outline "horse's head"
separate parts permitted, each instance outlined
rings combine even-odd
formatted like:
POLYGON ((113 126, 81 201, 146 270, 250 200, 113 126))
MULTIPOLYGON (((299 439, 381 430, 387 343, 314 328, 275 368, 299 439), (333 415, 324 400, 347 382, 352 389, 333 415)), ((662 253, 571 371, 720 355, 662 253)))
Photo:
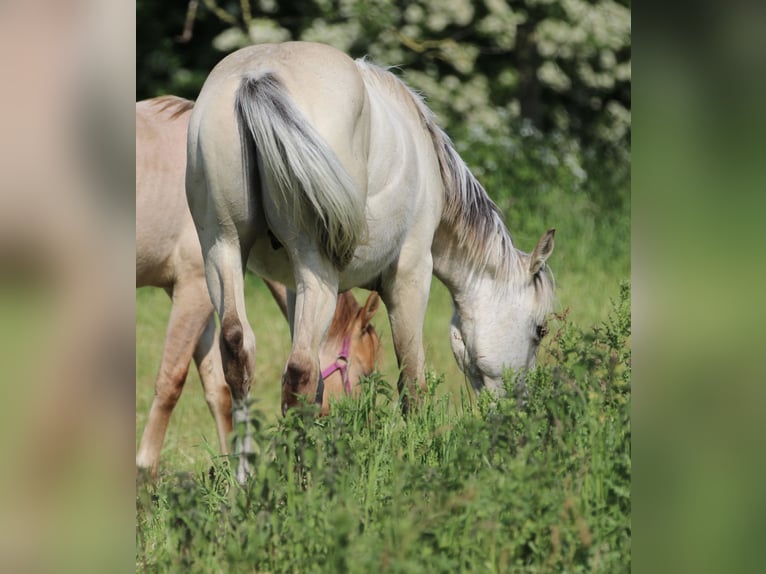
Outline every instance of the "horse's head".
POLYGON ((380 300, 379 295, 375 292, 370 293, 364 305, 360 307, 352 293, 345 292, 338 295, 336 316, 320 349, 320 361, 324 383, 324 392, 321 414, 328 414, 330 399, 355 392, 362 377, 370 374, 375 366, 379 344, 379 336, 371 322, 378 309, 380 300))
POLYGON ((475 291, 470 298, 456 302, 456 310, 451 327, 451 342, 453 353, 460 368, 469 379, 476 390, 486 387, 502 397, 505 391, 502 378, 505 370, 518 375, 534 367, 536 354, 540 342, 547 332, 546 315, 552 310, 553 296, 553 283, 546 268, 546 261, 553 251, 555 230, 551 229, 543 235, 531 255, 517 251, 519 261, 515 276, 508 286, 501 286, 497 278, 477 280, 475 291))

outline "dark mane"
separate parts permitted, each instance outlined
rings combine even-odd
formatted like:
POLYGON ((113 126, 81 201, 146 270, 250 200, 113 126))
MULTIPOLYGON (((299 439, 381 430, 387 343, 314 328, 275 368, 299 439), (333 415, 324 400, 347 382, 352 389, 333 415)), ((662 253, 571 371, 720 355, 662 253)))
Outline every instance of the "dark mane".
POLYGON ((149 101, 155 106, 159 108, 161 112, 170 112, 170 119, 176 119, 194 107, 194 101, 171 95, 167 95, 154 98, 149 101))

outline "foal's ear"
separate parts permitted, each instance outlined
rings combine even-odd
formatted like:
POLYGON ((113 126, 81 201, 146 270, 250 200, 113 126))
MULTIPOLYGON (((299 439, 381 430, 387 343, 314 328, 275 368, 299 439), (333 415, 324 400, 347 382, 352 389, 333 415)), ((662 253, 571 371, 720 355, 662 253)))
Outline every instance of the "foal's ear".
POLYGON ((546 261, 553 251, 554 245, 554 238, 556 229, 550 229, 541 237, 530 258, 529 271, 532 276, 538 273, 543 267, 546 261))
POLYGON ((372 318, 378 310, 380 299, 378 293, 374 291, 371 291, 365 303, 361 313, 362 319, 362 328, 366 327, 370 322, 372 318))

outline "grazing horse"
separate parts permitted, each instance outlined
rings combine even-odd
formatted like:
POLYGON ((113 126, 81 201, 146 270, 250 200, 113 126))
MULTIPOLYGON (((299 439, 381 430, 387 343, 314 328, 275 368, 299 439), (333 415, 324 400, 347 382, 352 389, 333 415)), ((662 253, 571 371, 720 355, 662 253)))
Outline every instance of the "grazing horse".
POLYGON ((504 370, 520 373, 532 366, 555 291, 545 263, 553 249, 555 229, 545 232, 530 255, 516 248, 495 204, 471 173, 421 98, 389 71, 362 60, 353 60, 335 48, 315 43, 291 42, 247 47, 227 56, 212 70, 201 91, 188 126, 187 198, 201 242, 209 291, 220 320, 224 371, 237 406, 245 400, 253 377, 255 339, 245 314, 243 276, 245 261, 261 275, 285 283, 296 294, 288 299, 294 341, 282 377, 282 410, 296 404, 300 397, 320 397, 322 385, 319 349, 329 325, 338 292, 356 286, 378 290, 387 307, 400 374, 399 387, 403 408, 424 382, 423 325, 432 273, 446 285, 455 303, 450 342, 458 364, 477 389, 487 387, 502 395, 504 370))
MULTIPOLYGON (((231 393, 224 379, 219 348, 214 342, 216 330, 211 302, 207 291, 200 243, 187 206, 184 188, 187 126, 194 102, 170 96, 136 103, 136 287, 148 285, 164 288, 172 298, 173 304, 166 335, 161 366, 155 385, 155 396, 137 455, 137 466, 156 472, 160 452, 171 413, 181 393, 192 357, 197 365, 208 406, 214 418, 222 452, 227 452, 227 436, 232 430, 231 393)), ((328 398, 355 391, 359 378, 373 371, 379 342, 377 333, 370 322, 378 307, 378 295, 372 292, 361 309, 352 293, 346 291, 340 297, 329 333, 320 353, 320 359, 325 368, 328 392, 323 405, 323 413, 329 409, 328 398)), ((284 285, 266 280, 267 284, 285 316, 287 312, 287 294, 284 285)))

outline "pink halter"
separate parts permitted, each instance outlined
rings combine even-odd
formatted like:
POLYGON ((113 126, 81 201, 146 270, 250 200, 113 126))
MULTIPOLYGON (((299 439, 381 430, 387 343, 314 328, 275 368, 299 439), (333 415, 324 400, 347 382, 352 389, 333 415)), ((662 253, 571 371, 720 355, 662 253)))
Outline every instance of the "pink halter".
POLYGON ((351 387, 347 371, 350 360, 350 347, 351 341, 349 335, 346 335, 342 340, 341 348, 334 363, 325 368, 321 373, 322 378, 325 379, 336 371, 340 371, 344 386, 345 392, 350 395, 351 391, 351 387))

